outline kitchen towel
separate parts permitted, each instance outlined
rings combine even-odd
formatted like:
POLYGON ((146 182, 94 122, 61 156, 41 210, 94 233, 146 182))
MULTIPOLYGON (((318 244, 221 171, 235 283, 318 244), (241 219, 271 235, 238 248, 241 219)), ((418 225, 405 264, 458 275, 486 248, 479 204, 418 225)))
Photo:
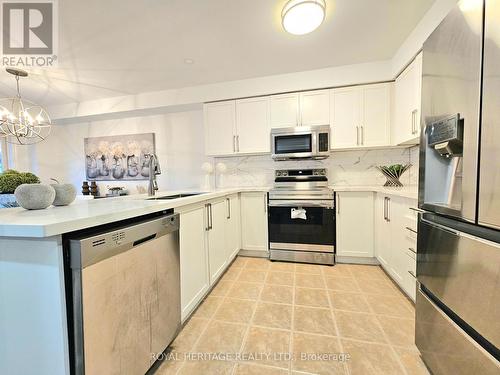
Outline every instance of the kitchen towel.
POLYGON ((306 214, 306 210, 300 207, 296 209, 294 208, 291 209, 291 219, 301 219, 305 220, 307 219, 306 214))

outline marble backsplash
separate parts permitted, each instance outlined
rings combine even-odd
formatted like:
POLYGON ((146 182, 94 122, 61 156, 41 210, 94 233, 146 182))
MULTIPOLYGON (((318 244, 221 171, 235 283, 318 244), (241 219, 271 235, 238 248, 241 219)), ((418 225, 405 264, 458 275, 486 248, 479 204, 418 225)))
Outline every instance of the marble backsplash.
POLYGON ((344 186, 357 186, 380 185, 385 184, 385 177, 374 167, 378 165, 402 164, 411 163, 412 167, 402 176, 401 181, 406 186, 416 186, 418 182, 418 147, 386 149, 372 150, 332 152, 330 157, 325 160, 282 161, 278 162, 273 161, 269 155, 214 158, 214 164, 223 163, 227 171, 223 174, 216 172, 216 188, 235 187, 272 186, 274 179, 274 170, 279 169, 308 168, 328 168, 329 183, 344 186))

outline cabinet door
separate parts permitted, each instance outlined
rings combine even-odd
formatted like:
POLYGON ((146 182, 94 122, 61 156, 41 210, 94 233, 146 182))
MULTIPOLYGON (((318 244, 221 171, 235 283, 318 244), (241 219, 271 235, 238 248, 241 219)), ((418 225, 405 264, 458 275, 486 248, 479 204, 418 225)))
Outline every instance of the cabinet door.
POLYGON ((192 209, 180 212, 180 265, 181 287, 181 300, 182 320, 184 321, 201 300, 209 287, 208 260, 208 255, 206 245, 206 212, 205 205, 192 209))
POLYGON ((406 250, 407 250, 406 230, 404 224, 405 220, 404 217, 408 208, 405 202, 405 199, 400 197, 389 197, 388 202, 388 218, 390 222, 391 240, 390 273, 394 280, 401 286, 403 286, 405 277, 407 260, 406 250))
POLYGON ((413 90, 414 96, 413 105, 411 110, 414 114, 413 118, 414 124, 414 130, 412 134, 412 137, 418 140, 420 136, 421 126, 421 118, 420 120, 421 112, 421 103, 422 99, 421 95, 422 83, 422 52, 416 56, 414 61, 413 84, 413 90))
POLYGON ((299 107, 299 93, 292 93, 288 94, 276 95, 270 96, 270 120, 271 128, 293 127, 298 125, 299 107))
POLYGON ((269 97, 260 97, 240 100, 236 100, 236 127, 237 131, 236 148, 237 152, 244 153, 261 153, 270 152, 270 134, 269 111, 269 97))
POLYGON ((392 129, 393 144, 419 144, 420 118, 421 86, 422 66, 422 55, 420 54, 415 59, 400 75, 396 80, 395 87, 395 120, 392 129))
POLYGON ((300 95, 300 125, 305 126, 328 125, 330 122, 330 103, 329 94, 330 90, 315 90, 317 91, 301 92, 300 95))
POLYGON ((337 255, 349 257, 374 257, 374 231, 373 208, 374 204, 372 192, 341 192, 337 194, 337 218, 336 222, 337 234, 337 255))
POLYGON ((263 251, 268 252, 268 243, 267 200, 267 193, 261 192, 246 192, 241 194, 241 220, 242 242, 242 249, 247 250, 263 251))
POLYGON ((333 89, 330 93, 330 99, 331 119, 330 123, 331 129, 331 140, 332 148, 340 148, 355 147, 359 145, 359 130, 361 118, 361 113, 362 91, 357 87, 351 88, 333 89))
POLYGON ((227 220, 226 229, 227 227, 226 236, 226 257, 230 263, 238 253, 241 247, 240 205, 240 201, 239 196, 236 194, 226 198, 227 220))
POLYGON ((207 212, 209 217, 208 244, 210 281, 211 286, 215 282, 225 269, 227 262, 226 239, 225 240, 226 228, 226 207, 225 200, 222 199, 209 203, 207 212))
POLYGON ((363 87, 363 117, 360 130, 360 144, 364 146, 388 146, 390 143, 389 139, 390 123, 390 94, 391 84, 385 83, 384 84, 368 85, 363 87))
POLYGON ((235 101, 225 101, 227 102, 210 103, 204 105, 205 139, 206 155, 224 155, 233 154, 235 151, 235 101))
POLYGON ((386 219, 386 215, 387 201, 388 197, 377 193, 375 200, 375 213, 374 217, 375 227, 375 249, 376 257, 384 268, 388 271, 390 270, 391 238, 390 223, 386 219))

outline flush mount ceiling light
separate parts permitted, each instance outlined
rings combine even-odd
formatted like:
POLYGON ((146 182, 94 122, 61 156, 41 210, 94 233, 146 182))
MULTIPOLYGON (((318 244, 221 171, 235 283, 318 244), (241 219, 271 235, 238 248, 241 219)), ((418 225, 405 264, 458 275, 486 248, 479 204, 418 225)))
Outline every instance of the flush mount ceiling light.
POLYGON ((321 25, 325 17, 325 11, 326 5, 325 0, 289 0, 285 5, 282 11, 282 23, 285 30, 290 33, 296 35, 303 35, 312 32, 321 25))
POLYGON ((28 72, 15 68, 6 68, 7 72, 15 76, 16 81, 17 95, 11 98, 0 99, 0 137, 5 137, 8 143, 23 145, 27 145, 37 143, 44 140, 50 134, 51 126, 51 120, 46 110, 42 107, 26 100, 21 99, 19 84, 19 78, 28 76, 28 72))

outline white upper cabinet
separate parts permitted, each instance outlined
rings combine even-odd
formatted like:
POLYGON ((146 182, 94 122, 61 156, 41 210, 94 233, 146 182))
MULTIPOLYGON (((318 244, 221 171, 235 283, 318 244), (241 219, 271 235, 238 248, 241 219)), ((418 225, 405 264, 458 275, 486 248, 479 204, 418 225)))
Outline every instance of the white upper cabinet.
POLYGON ((372 147, 389 145, 390 125, 390 103, 391 83, 378 84, 352 87, 337 89, 332 89, 330 93, 331 143, 333 149, 340 148, 372 147))
POLYGON ((328 125, 330 122, 330 103, 329 98, 330 94, 330 90, 314 90, 316 91, 301 92, 299 97, 300 105, 300 125, 305 126, 328 125))
POLYGON ((314 90, 305 92, 275 95, 270 96, 270 118, 271 128, 277 128, 301 126, 327 125, 330 121, 330 115, 329 90, 314 90))
POLYGON ((363 108, 362 119, 360 127, 359 143, 363 146, 385 146, 390 144, 390 103, 391 83, 380 84, 363 86, 362 90, 363 94, 363 108))
POLYGON ((235 145, 235 152, 240 153, 270 153, 270 147, 269 97, 258 97, 236 101, 236 124, 235 145))
POLYGON ((270 123, 272 128, 280 128, 293 127, 299 124, 299 93, 289 93, 291 94, 274 95, 270 96, 270 123))
POLYGON ((420 128, 421 87, 422 75, 422 54, 419 54, 415 59, 399 76, 396 80, 395 86, 394 109, 394 120, 392 126, 392 143, 396 145, 403 144, 419 144, 420 128))
POLYGON ((350 88, 333 89, 330 93, 330 97, 331 119, 330 123, 331 129, 331 148, 344 148, 357 147, 359 144, 359 128, 361 120, 361 114, 362 92, 358 87, 348 87, 350 88))
POLYGON ((236 120, 235 101, 228 101, 205 104, 204 108, 205 142, 206 151, 207 155, 227 155, 235 152, 236 120))

